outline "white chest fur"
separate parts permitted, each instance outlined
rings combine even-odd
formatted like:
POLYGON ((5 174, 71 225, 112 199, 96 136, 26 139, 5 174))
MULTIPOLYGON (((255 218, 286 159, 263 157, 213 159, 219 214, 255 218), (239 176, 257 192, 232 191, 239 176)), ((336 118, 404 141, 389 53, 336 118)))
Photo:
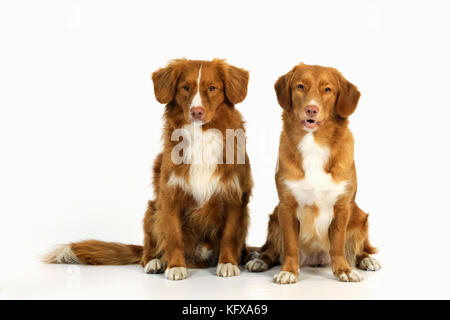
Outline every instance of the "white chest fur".
POLYGON ((286 184, 295 197, 299 205, 298 217, 301 222, 306 217, 302 216, 304 206, 317 206, 318 210, 318 215, 315 220, 315 230, 319 236, 325 236, 333 217, 334 212, 333 208, 340 195, 344 194, 347 182, 343 181, 338 183, 334 182, 332 176, 324 171, 324 167, 328 162, 330 155, 330 151, 328 147, 317 144, 311 131, 303 137, 298 146, 303 160, 302 165, 304 173, 304 178, 299 180, 286 180, 286 184))
POLYGON ((223 142, 221 133, 215 129, 203 131, 201 126, 193 124, 184 126, 185 130, 183 136, 185 147, 183 151, 184 157, 182 162, 190 164, 189 175, 187 179, 172 174, 168 183, 174 185, 178 185, 184 190, 192 195, 199 205, 205 202, 222 187, 219 182, 219 178, 215 173, 218 163, 222 162, 223 142))

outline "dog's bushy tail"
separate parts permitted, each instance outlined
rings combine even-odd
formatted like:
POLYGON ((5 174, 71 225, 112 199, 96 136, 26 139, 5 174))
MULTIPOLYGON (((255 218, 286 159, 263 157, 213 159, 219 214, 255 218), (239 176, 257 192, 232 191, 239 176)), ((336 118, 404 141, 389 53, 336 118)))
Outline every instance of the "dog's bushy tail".
POLYGON ((59 245, 47 254, 41 257, 43 262, 48 263, 84 264, 91 265, 123 265, 140 263, 144 247, 136 245, 111 242, 106 242, 95 240, 84 240, 86 241, 76 242, 68 244, 59 245))

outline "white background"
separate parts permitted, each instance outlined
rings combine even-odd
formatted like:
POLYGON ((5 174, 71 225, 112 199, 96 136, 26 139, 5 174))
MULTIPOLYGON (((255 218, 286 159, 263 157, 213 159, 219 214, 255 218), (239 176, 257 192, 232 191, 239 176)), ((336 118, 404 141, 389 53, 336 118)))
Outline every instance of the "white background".
POLYGON ((449 61, 449 5, 447 1, 95 1, 56 1, 2 1, 0 5, 0 214, 0 298, 248 298, 252 299, 353 298, 449 298, 448 246, 449 242, 448 173, 449 61), (276 79, 300 62, 336 67, 361 90, 362 98, 350 124, 356 140, 355 156, 359 181, 357 203, 370 214, 371 242, 380 249, 379 259, 384 268, 377 273, 363 272, 364 281, 357 284, 340 283, 332 279, 331 270, 305 269, 296 285, 279 287, 269 281, 277 269, 256 275, 244 272, 235 280, 213 277, 214 269, 191 270, 189 280, 173 283, 158 275, 145 275, 139 266, 111 267, 44 266, 34 258, 53 244, 90 238, 140 244, 143 236, 141 224, 147 200, 153 196, 150 182, 152 161, 160 149, 161 119, 163 108, 154 98, 151 73, 177 56, 198 59, 226 58, 229 63, 248 69, 251 75, 247 99, 237 106, 247 121, 247 144, 255 185, 250 208, 252 222, 248 237, 249 245, 261 245, 265 240, 268 216, 277 202, 274 175, 281 121, 273 86, 276 79))

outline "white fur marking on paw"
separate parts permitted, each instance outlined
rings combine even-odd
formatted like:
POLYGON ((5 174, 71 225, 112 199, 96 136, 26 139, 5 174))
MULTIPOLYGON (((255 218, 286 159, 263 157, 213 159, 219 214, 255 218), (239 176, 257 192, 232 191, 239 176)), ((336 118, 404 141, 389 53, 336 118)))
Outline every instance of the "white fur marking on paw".
POLYGON ((296 283, 297 281, 297 275, 294 274, 288 271, 280 271, 274 276, 273 281, 279 284, 289 284, 296 283))
POLYGON ((363 279, 362 278, 356 271, 352 270, 348 271, 350 272, 342 272, 336 275, 336 276, 339 281, 346 282, 359 282, 363 279))
POLYGON ((262 260, 258 258, 256 258, 251 260, 246 263, 245 268, 251 272, 260 272, 265 271, 269 268, 268 267, 267 263, 262 260))
POLYGON ((376 271, 380 269, 381 269, 381 264, 375 259, 371 257, 366 257, 368 258, 364 258, 359 264, 359 267, 364 270, 369 271, 376 271))
POLYGON ((231 263, 219 263, 217 266, 216 273, 218 276, 225 277, 229 277, 236 276, 240 274, 240 270, 237 265, 235 265, 231 263))
POLYGON ((165 272, 165 277, 170 280, 182 280, 186 278, 187 278, 187 269, 184 267, 174 267, 170 268, 167 268, 165 272))
POLYGON ((147 273, 152 273, 152 274, 160 272, 162 270, 163 266, 162 262, 158 259, 153 259, 149 261, 144 268, 144 271, 147 273))

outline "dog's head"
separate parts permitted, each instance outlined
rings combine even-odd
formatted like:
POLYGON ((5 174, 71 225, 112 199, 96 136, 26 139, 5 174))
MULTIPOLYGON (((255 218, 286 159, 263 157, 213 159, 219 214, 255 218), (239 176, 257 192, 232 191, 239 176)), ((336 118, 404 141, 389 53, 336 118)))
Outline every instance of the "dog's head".
POLYGON ((231 106, 240 102, 246 97, 249 74, 246 70, 241 69, 228 64, 223 60, 215 59, 212 61, 205 61, 181 59, 177 59, 172 61, 165 67, 158 70, 152 74, 156 99, 163 104, 168 104, 174 101, 176 106, 182 108, 185 119, 187 123, 193 123, 204 124, 209 122, 215 117, 217 109, 224 104, 231 106))
POLYGON ((286 74, 282 76, 276 81, 275 86, 278 102, 287 112, 291 114, 297 119, 299 124, 307 131, 313 131, 317 129, 328 121, 333 121, 340 118, 346 118, 354 112, 357 106, 360 97, 360 93, 355 85, 346 80, 336 69, 325 67, 308 65, 302 64, 296 66, 286 74))

